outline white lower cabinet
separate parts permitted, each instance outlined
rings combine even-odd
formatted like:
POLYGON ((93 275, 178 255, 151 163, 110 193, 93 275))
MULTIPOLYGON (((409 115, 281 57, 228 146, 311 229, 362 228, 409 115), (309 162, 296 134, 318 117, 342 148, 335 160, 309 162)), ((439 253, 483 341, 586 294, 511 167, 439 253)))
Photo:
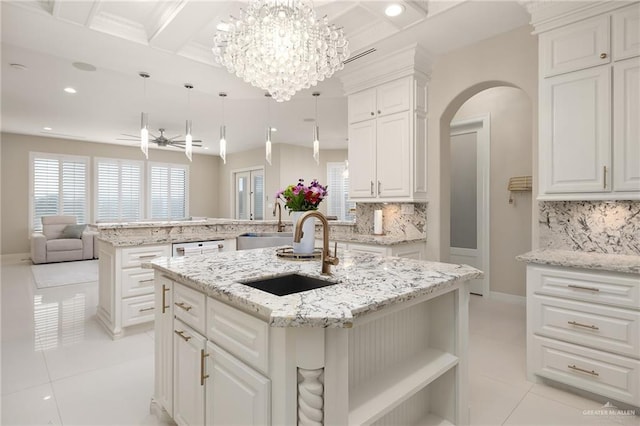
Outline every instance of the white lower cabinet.
MULTIPOLYGON (((419 260, 425 259, 425 242, 411 242, 392 245, 386 245, 359 243, 338 242, 337 247, 338 253, 337 255, 339 259, 341 253, 347 250, 359 253, 368 253, 383 256, 392 256, 408 258, 419 260)), ((315 247, 322 247, 322 240, 316 240, 315 247)), ((335 246, 335 242, 330 242, 330 250, 333 252, 335 246)))
POLYGON ((173 396, 173 417, 176 423, 181 426, 192 425, 203 425, 205 420, 205 376, 206 338, 179 320, 174 319, 174 345, 173 378, 174 383, 173 396))
POLYGON ((206 387, 206 424, 211 426, 218 425, 240 425, 245 426, 270 424, 270 380, 259 373, 210 341, 205 344, 207 349, 206 368, 208 377, 206 387))
POLYGON ((155 333, 154 337, 155 351, 155 363, 154 367, 155 373, 155 385, 154 392, 156 401, 172 416, 173 412, 173 325, 174 318, 173 315, 172 292, 173 282, 162 275, 157 274, 156 277, 155 299, 159 301, 158 308, 155 313, 155 333))
POLYGON ((549 379, 636 406, 640 405, 640 276, 632 274, 583 270, 563 267, 527 265, 527 371, 530 380, 535 381, 537 377, 549 379))

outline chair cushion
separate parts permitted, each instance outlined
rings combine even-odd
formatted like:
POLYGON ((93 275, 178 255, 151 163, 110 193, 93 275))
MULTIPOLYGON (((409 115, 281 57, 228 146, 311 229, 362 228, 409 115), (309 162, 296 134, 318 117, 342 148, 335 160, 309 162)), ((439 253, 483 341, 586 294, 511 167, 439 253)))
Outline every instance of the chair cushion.
POLYGON ((59 251, 78 250, 82 250, 83 245, 81 239, 77 239, 58 239, 48 240, 46 244, 47 247, 47 251, 59 251))
POLYGON ((87 225, 85 224, 79 224, 77 225, 67 225, 63 230, 60 238, 73 238, 78 239, 82 238, 82 234, 84 231, 87 225))
POLYGON ((60 238, 63 230, 68 225, 77 223, 75 216, 63 215, 58 216, 45 216, 41 217, 43 228, 42 232, 48 240, 60 238))

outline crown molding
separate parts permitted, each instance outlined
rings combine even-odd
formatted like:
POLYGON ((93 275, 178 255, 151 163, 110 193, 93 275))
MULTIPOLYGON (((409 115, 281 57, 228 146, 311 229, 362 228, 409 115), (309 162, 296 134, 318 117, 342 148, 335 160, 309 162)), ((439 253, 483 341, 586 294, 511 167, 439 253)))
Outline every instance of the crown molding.
POLYGON ((636 3, 640 5, 640 2, 634 1, 620 1, 612 0, 590 1, 570 1, 570 2, 550 0, 533 0, 535 1, 522 2, 532 17, 531 22, 534 28, 533 34, 537 34, 598 15, 623 7, 636 3))

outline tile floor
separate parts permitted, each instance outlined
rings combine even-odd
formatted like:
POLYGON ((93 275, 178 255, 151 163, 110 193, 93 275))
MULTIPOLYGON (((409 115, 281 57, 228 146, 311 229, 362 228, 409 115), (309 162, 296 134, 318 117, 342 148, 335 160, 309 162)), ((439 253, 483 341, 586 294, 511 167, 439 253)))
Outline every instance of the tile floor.
MULTIPOLYGON (((1 381, 2 387, 0 425, 163 425, 167 421, 150 414, 149 404, 153 386, 153 332, 145 332, 112 341, 96 322, 94 316, 97 303, 97 283, 82 284, 36 290, 29 265, 24 263, 5 264, 1 265, 1 381)), ((640 416, 610 418, 584 415, 583 410, 598 409, 603 405, 602 401, 595 401, 548 386, 527 382, 525 375, 525 313, 524 306, 484 299, 473 295, 470 310, 470 400, 472 425, 640 425, 640 416)))

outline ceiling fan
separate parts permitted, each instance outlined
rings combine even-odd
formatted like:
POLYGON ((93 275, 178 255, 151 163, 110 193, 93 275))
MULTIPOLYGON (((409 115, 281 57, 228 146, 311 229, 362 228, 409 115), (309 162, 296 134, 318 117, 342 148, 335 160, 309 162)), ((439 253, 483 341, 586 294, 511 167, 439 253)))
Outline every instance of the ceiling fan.
MULTIPOLYGON (((165 128, 159 128, 160 135, 158 136, 154 135, 153 133, 149 133, 149 141, 154 143, 161 147, 172 147, 181 149, 185 149, 185 139, 179 140, 177 139, 183 137, 179 135, 169 138, 164 136, 165 128)), ((128 138, 118 138, 115 140, 132 141, 140 141, 140 135, 122 134, 128 138)), ((191 144, 195 147, 202 147, 202 140, 196 140, 194 139, 191 144)))

